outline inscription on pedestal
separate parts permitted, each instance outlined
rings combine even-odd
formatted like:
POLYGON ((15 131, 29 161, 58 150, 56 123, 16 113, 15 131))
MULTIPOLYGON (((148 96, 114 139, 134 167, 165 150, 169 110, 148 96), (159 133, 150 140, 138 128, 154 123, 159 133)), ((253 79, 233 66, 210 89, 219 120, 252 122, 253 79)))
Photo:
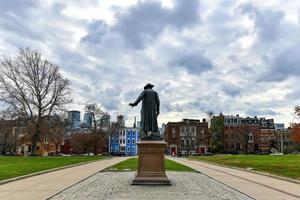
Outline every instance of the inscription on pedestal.
POLYGON ((165 173, 164 152, 166 144, 166 142, 160 141, 143 141, 137 143, 139 149, 138 164, 138 169, 137 174, 132 184, 135 185, 170 185, 170 182, 165 173))
POLYGON ((140 159, 140 172, 154 172, 163 173, 164 171, 163 167, 164 165, 164 160, 162 160, 161 155, 162 154, 150 154, 146 153, 148 154, 142 154, 140 159))

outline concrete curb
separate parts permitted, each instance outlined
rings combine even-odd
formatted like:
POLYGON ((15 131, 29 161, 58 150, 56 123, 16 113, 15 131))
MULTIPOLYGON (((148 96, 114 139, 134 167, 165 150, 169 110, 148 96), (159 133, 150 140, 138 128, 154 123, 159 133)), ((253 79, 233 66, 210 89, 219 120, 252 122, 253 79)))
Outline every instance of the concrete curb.
POLYGON ((113 157, 109 157, 102 159, 98 160, 94 160, 85 162, 78 163, 65 166, 55 168, 42 171, 32 173, 20 176, 19 176, 12 178, 0 181, 0 185, 6 184, 12 182, 23 179, 31 177, 48 173, 60 170, 69 168, 74 167, 81 165, 88 164, 90 163, 99 161, 107 159, 111 159, 113 157))
POLYGON ((191 161, 196 161, 205 163, 217 166, 226 167, 224 168, 229 168, 242 171, 248 172, 269 177, 275 178, 277 179, 286 181, 298 184, 300 184, 300 181, 293 179, 285 177, 272 174, 264 172, 260 172, 258 171, 245 169, 237 167, 232 166, 224 165, 217 163, 215 163, 207 161, 192 159, 187 159, 191 161))

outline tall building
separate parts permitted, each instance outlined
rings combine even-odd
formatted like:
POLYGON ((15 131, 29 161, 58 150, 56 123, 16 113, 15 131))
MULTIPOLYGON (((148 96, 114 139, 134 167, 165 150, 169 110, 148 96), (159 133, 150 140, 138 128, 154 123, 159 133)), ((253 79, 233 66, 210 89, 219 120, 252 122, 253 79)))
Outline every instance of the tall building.
POLYGON ((68 111, 68 122, 71 129, 80 129, 80 111, 72 110, 73 111, 68 111))
POLYGON ((106 113, 101 117, 100 122, 100 127, 104 130, 106 131, 109 130, 110 126, 110 115, 107 113, 106 113))
POLYGON ((117 123, 118 123, 120 127, 125 127, 125 123, 124 116, 122 115, 118 115, 117 118, 117 123))
POLYGON ((83 118, 84 125, 87 127, 85 128, 90 128, 88 129, 92 128, 92 122, 93 118, 91 113, 85 113, 84 116, 84 120, 83 118))
POLYGON ((204 153, 208 150, 208 124, 205 119, 201 122, 195 119, 184 119, 179 122, 168 122, 165 128, 164 137, 167 144, 167 153, 174 155, 182 155, 204 153))

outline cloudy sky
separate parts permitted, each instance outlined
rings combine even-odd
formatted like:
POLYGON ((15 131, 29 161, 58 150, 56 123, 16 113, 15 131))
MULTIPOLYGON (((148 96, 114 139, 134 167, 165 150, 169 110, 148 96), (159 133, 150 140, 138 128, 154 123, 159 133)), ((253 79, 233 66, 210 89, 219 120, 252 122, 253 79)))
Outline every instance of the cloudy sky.
POLYGON ((213 1, 197 0, 149 0, 145 1, 129 0, 9 0, 0 0, 0 55, 14 55, 21 46, 40 50, 47 59, 61 66, 61 71, 72 83, 74 101, 70 109, 82 109, 86 102, 99 102, 111 115, 125 114, 130 123, 134 116, 139 116, 140 107, 132 109, 127 106, 129 102, 134 101, 146 83, 153 82, 161 100, 161 112, 159 123, 178 120, 185 118, 203 118, 209 110, 216 114, 220 113, 247 116, 261 116, 272 117, 278 122, 293 122, 293 107, 300 103, 300 0, 235 0, 217 0, 213 1))

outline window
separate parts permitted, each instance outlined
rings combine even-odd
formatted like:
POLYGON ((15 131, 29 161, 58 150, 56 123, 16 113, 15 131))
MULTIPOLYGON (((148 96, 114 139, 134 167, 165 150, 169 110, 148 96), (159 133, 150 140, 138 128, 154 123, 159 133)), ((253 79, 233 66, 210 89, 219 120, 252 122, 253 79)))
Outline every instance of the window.
POLYGON ((132 152, 135 152, 135 148, 133 146, 132 148, 132 152))
POLYGON ((127 133, 128 137, 129 136, 131 135, 129 130, 127 133))
POLYGON ((248 138, 248 142, 253 142, 253 134, 251 133, 249 133, 248 138))
POLYGON ((127 150, 127 152, 130 152, 130 147, 128 147, 127 150))
POLYGON ((112 137, 111 142, 112 143, 114 143, 114 139, 112 137))
POLYGON ((127 144, 130 144, 130 139, 128 139, 127 142, 127 144))
POLYGON ((194 133, 195 131, 195 127, 191 127, 191 132, 194 133))
POLYGON ((195 140, 193 138, 191 141, 191 147, 194 148, 195 146, 195 140))
POLYGON ((135 137, 135 131, 132 132, 133 137, 135 137))
POLYGON ((184 132, 184 127, 182 125, 180 128, 181 132, 184 132))
POLYGON ((201 137, 203 138, 205 136, 204 133, 204 129, 202 129, 201 132, 201 137))
POLYGON ((190 127, 186 127, 186 132, 190 132, 190 127))
POLYGON ((123 139, 123 144, 125 144, 125 139, 123 139))
POLYGON ((120 144, 122 144, 122 139, 120 139, 120 144))
POLYGON ((132 143, 135 144, 135 139, 134 140, 133 138, 132 143))
POLYGON ((172 138, 176 138, 176 135, 175 128, 172 128, 172 138))
POLYGON ((185 141, 183 140, 181 140, 181 148, 184 148, 185 146, 185 141))

